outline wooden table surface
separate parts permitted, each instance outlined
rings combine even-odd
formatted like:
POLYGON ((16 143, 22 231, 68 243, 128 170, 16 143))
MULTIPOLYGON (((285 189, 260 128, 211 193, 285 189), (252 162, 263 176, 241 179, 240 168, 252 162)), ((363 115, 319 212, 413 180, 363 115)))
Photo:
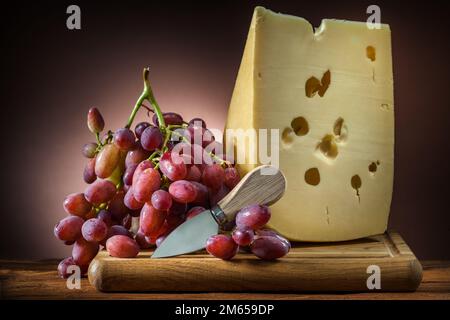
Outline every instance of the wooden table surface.
POLYGON ((286 299, 290 300, 321 299, 363 299, 373 300, 396 299, 441 299, 450 300, 450 261, 421 261, 424 269, 422 283, 416 292, 404 293, 375 293, 309 294, 292 292, 288 293, 170 293, 104 293, 96 291, 89 283, 86 278, 82 279, 81 289, 67 289, 65 280, 59 278, 56 272, 57 260, 36 261, 22 261, 0 260, 0 299, 154 299, 234 299, 238 300, 245 299, 286 299))

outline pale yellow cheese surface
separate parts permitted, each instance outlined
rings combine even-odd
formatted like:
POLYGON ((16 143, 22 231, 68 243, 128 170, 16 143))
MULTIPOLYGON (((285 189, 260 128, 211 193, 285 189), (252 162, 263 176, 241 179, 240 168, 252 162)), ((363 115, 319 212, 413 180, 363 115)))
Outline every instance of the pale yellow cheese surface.
MULTIPOLYGON (((316 31, 306 19, 276 13, 257 6, 254 13, 229 110, 226 128, 280 129, 280 167, 287 178, 287 192, 279 202, 272 206, 272 218, 269 225, 290 239, 305 241, 342 241, 382 233, 386 230, 390 208, 393 184, 394 118, 392 62, 390 30, 388 25, 381 25, 381 29, 370 30, 364 22, 353 22, 337 20, 323 20, 321 25, 316 31), (327 71, 329 71, 329 84, 327 85, 327 71)), ((241 173, 245 173, 258 164, 238 164, 241 173)))

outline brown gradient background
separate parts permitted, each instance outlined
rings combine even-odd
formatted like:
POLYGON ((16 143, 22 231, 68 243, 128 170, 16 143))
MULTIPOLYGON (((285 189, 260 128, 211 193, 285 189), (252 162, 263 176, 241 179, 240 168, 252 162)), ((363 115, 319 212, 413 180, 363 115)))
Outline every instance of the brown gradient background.
MULTIPOLYGON (((85 162, 80 153, 81 144, 93 140, 85 125, 86 112, 90 106, 99 106, 109 128, 114 129, 123 126, 142 87, 140 75, 143 66, 150 66, 154 91, 163 109, 182 113, 186 119, 198 115, 205 119, 210 127, 222 128, 225 118, 254 6, 260 4, 277 11, 305 17, 317 27, 323 17, 365 21, 367 6, 373 2, 357 1, 227 1, 223 3, 201 3, 147 1, 143 2, 125 1, 116 3, 93 1, 85 2, 77 1, 82 11, 82 31, 68 31, 65 26, 67 2, 58 4, 32 3, 2 11, 2 98, 1 102, 2 120, 2 154, 1 181, 0 258, 46 258, 68 256, 71 250, 52 237, 54 223, 65 216, 62 206, 64 195, 85 189, 81 174, 85 162)), ((382 11, 382 22, 391 24, 392 33, 395 86, 396 137, 395 185, 389 226, 400 232, 421 259, 450 259, 449 156, 450 93, 449 46, 450 33, 448 19, 449 5, 440 2, 426 1, 416 4, 410 2, 376 1, 382 11)), ((141 113, 138 120, 146 117, 141 113)))

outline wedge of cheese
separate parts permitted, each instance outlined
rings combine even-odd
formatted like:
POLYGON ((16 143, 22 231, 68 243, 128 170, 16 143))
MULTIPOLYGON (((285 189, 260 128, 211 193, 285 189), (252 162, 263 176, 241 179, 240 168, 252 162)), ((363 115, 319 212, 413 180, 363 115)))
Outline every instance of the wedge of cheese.
MULTIPOLYGON (((309 22, 302 18, 276 13, 258 6, 254 12, 227 119, 226 129, 279 129, 279 157, 280 167, 287 177, 287 191, 283 198, 272 207, 272 217, 269 225, 291 240, 310 241, 343 241, 383 233, 387 226, 393 186, 394 116, 390 27, 382 24, 379 29, 369 29, 365 22, 356 22, 337 20, 323 20, 319 28, 314 29, 309 22)), ((237 165, 243 175, 259 164, 260 160, 250 138, 245 140, 246 162, 237 165), (249 161, 250 155, 256 156, 257 161, 249 161)))

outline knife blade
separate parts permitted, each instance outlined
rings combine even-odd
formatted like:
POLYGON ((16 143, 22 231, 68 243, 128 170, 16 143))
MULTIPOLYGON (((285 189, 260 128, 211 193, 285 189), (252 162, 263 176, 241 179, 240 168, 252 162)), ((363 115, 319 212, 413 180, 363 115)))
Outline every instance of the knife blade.
POLYGON ((205 210, 193 218, 183 223, 168 236, 154 253, 151 258, 159 258, 178 255, 199 250, 204 248, 206 242, 209 237, 218 233, 219 225, 213 217, 210 210, 205 210))
POLYGON ((238 184, 214 207, 210 210, 206 210, 193 218, 185 222, 171 232, 155 251, 151 258, 158 258, 169 257, 193 252, 205 248, 207 239, 213 235, 218 234, 220 226, 234 218, 238 210, 251 204, 270 205, 274 203, 281 198, 285 191, 286 187, 286 179, 279 169, 265 164, 254 169, 244 176, 238 184))

